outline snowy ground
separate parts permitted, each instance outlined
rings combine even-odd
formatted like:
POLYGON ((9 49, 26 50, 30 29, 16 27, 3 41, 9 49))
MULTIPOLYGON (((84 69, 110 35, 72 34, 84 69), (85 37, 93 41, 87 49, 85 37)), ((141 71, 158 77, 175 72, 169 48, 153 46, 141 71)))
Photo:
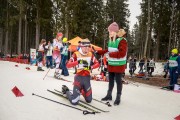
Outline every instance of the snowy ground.
MULTIPOLYGON (((31 70, 24 69, 29 65, 19 64, 19 67, 15 67, 16 63, 4 61, 0 61, 0 116, 0 120, 121 120, 159 120, 172 120, 180 114, 180 94, 178 93, 162 90, 156 87, 141 84, 137 87, 131 84, 123 86, 122 103, 118 106, 108 107, 95 101, 94 100, 91 104, 105 110, 109 110, 109 113, 102 113, 94 115, 83 115, 81 111, 78 111, 37 97, 32 95, 32 92, 42 96, 50 98, 57 101, 65 103, 70 105, 69 101, 65 100, 54 95, 46 91, 48 89, 52 90, 57 89, 61 90, 61 86, 64 84, 71 88, 72 88, 72 84, 64 81, 56 80, 52 77, 54 70, 50 70, 50 71, 44 81, 43 78, 46 73, 49 70, 45 68, 45 72, 37 72, 35 66, 30 66, 31 70), (14 86, 18 87, 24 95, 23 97, 15 97, 11 90, 14 86)), ((100 99, 106 95, 108 83, 106 82, 91 81, 92 85, 93 93, 93 98, 100 99)), ((73 82, 74 71, 70 69, 70 76, 65 78, 73 82)), ((156 71, 153 73, 162 73, 163 69, 161 67, 157 67, 156 71)), ((113 92, 113 100, 115 99, 116 87, 113 92)), ((96 69, 92 73, 99 73, 96 69)), ((113 104, 113 101, 110 103, 113 104)), ((84 100, 83 98, 80 99, 84 100)))

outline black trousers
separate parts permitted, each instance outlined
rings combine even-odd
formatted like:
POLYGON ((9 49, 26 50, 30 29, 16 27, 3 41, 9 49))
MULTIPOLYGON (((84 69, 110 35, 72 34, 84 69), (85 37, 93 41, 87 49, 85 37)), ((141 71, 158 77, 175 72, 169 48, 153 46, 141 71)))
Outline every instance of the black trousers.
POLYGON ((114 85, 114 81, 116 81, 117 87, 117 94, 120 94, 121 96, 122 88, 122 74, 124 73, 119 73, 109 72, 109 85, 108 92, 112 92, 114 85))

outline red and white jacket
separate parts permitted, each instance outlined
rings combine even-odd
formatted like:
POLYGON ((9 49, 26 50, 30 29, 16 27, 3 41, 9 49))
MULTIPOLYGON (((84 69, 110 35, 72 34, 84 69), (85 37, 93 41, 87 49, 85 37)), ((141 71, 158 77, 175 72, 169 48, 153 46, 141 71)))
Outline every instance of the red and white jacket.
POLYGON ((76 66, 77 66, 77 72, 76 74, 83 76, 91 75, 90 74, 90 70, 86 70, 84 69, 82 64, 78 64, 78 60, 82 59, 87 61, 89 65, 91 68, 92 69, 98 68, 100 64, 99 63, 92 53, 90 51, 87 55, 83 55, 78 51, 76 51, 72 56, 66 65, 68 69, 69 68, 76 66), (93 65, 90 65, 91 61, 93 62, 93 65))

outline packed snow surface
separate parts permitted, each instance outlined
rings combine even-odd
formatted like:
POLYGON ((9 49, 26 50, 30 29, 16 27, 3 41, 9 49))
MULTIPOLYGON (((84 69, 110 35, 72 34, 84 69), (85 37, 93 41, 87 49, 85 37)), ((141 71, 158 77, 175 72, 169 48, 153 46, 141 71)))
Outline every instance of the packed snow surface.
MULTIPOLYGON (((108 113, 102 113, 94 115, 83 115, 81 111, 76 110, 35 96, 32 96, 32 93, 45 97, 70 105, 69 101, 47 92, 47 89, 52 90, 56 89, 61 90, 61 85, 67 85, 71 90, 73 86, 72 83, 54 79, 53 77, 54 69, 51 69, 44 80, 43 79, 48 70, 44 66, 45 72, 36 72, 37 67, 23 64, 18 64, 18 67, 15 67, 16 63, 5 61, 0 61, 0 120, 133 120, 172 120, 180 114, 180 94, 174 92, 163 90, 157 87, 150 86, 138 83, 139 87, 132 84, 124 85, 123 84, 123 88, 121 100, 121 104, 118 106, 114 106, 113 103, 116 96, 116 83, 113 93, 113 100, 111 101, 112 107, 109 107, 95 101, 92 101, 91 105, 93 105, 104 110, 111 111, 108 113), (16 97, 11 90, 16 86, 25 95, 21 97, 16 97), (30 70, 25 69, 26 67, 30 67, 30 70)), ((91 84, 92 84, 93 98, 100 99, 106 95, 107 90, 108 86, 108 82, 93 81, 92 79, 91 84)), ((156 67, 154 74, 162 74, 163 66, 160 62, 156 67)), ((73 81, 74 73, 73 75, 74 70, 69 68, 70 76, 64 78, 68 80, 73 81)), ((97 74, 100 72, 94 69, 92 74, 97 74)), ((80 100, 84 100, 82 96, 80 100)), ((79 106, 74 106, 83 109, 79 106)), ((128 68, 126 72, 128 75, 128 68)))

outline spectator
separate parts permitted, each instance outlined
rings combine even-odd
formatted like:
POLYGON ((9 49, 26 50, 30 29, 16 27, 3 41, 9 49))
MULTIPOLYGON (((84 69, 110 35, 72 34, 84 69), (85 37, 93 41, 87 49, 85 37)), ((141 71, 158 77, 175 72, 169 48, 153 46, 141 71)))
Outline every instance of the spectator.
MULTIPOLYGON (((149 65, 150 61, 150 58, 147 58, 147 65, 146 63, 147 67, 147 72, 149 75, 150 69, 149 65)), ((145 66, 145 65, 144 64, 144 66, 145 66)))
POLYGON ((68 70, 66 66, 66 64, 68 57, 68 46, 69 46, 67 42, 67 38, 63 38, 63 42, 62 40, 63 44, 63 46, 61 54, 61 64, 62 70, 61 75, 68 76, 69 76, 69 74, 68 70))
POLYGON ((140 67, 139 73, 143 73, 143 67, 145 63, 145 57, 141 59, 139 63, 139 67, 140 67))
POLYGON ((51 68, 52 69, 53 68, 52 61, 52 57, 53 49, 52 45, 50 41, 48 41, 48 45, 45 46, 46 50, 47 48, 46 59, 46 66, 47 68, 51 68))
POLYGON ((133 75, 136 69, 136 59, 135 58, 130 56, 129 59, 129 69, 130 77, 128 78, 132 78, 133 75))
POLYGON ((166 62, 164 65, 164 71, 162 72, 165 72, 164 76, 162 77, 166 78, 168 74, 169 66, 169 59, 168 61, 169 57, 168 59, 167 57, 166 62))
POLYGON ((103 59, 103 64, 104 68, 105 69, 101 70, 101 74, 103 74, 103 78, 105 81, 109 79, 107 78, 106 77, 106 73, 108 72, 107 68, 108 64, 108 54, 106 54, 108 53, 104 54, 103 59))
POLYGON ((117 91, 116 98, 114 102, 114 105, 119 105, 121 100, 122 86, 122 78, 123 74, 125 71, 126 66, 127 48, 126 32, 122 29, 119 30, 119 27, 117 23, 115 22, 113 22, 108 28, 109 35, 108 48, 109 49, 104 50, 100 50, 96 52, 101 55, 108 53, 109 56, 108 61, 108 67, 109 77, 109 84, 107 94, 104 98, 100 99, 103 101, 112 100, 112 93, 114 86, 114 82, 115 80, 117 84, 117 91))
POLYGON ((4 58, 4 54, 1 50, 0 53, 0 58, 4 58))
POLYGON ((149 63, 149 76, 152 77, 152 74, 154 71, 155 66, 156 68, 154 58, 152 58, 149 63))
POLYGON ((177 80, 180 73, 180 56, 178 56, 178 50, 177 49, 173 49, 171 52, 171 57, 169 59, 169 66, 170 80, 170 89, 173 90, 174 89, 174 85, 178 83, 178 81, 177 80))
POLYGON ((44 71, 42 68, 43 64, 42 63, 43 60, 45 47, 46 41, 45 39, 42 39, 39 45, 38 53, 37 60, 38 64, 37 71, 44 71))

